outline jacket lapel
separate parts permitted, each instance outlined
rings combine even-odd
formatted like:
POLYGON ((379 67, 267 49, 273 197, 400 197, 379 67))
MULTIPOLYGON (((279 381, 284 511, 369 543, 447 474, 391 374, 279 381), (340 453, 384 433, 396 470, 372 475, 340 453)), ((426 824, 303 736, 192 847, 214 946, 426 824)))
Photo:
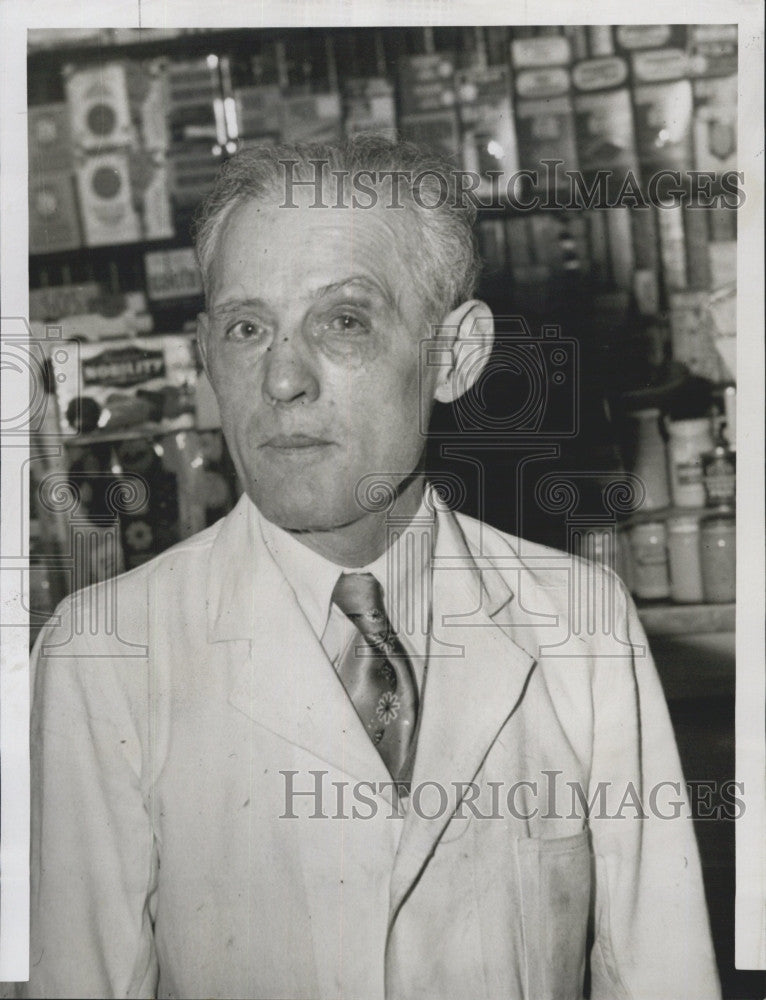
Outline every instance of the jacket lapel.
POLYGON ((412 802, 404 826, 392 877, 390 918, 392 922, 465 792, 460 786, 473 780, 496 736, 519 702, 536 659, 510 636, 510 629, 499 627, 497 621, 513 595, 498 572, 478 573, 454 514, 440 513, 433 576, 433 634, 413 778, 413 793, 423 792, 419 802, 412 802))
POLYGON ((230 515, 226 518, 212 547, 209 571, 208 642, 225 643, 228 662, 230 703, 258 724, 359 781, 384 782, 391 777, 370 740, 324 650, 301 611, 292 590, 262 541, 252 502, 244 495, 230 515))

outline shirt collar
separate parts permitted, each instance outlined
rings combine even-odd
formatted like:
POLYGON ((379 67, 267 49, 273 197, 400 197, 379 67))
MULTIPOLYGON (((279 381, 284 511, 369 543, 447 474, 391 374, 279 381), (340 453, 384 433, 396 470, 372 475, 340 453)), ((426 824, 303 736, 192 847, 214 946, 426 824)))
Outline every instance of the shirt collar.
POLYGON ((430 569, 436 523, 433 508, 425 494, 413 519, 399 528, 392 526, 393 542, 375 561, 361 568, 346 568, 327 559, 306 546, 294 535, 269 521, 256 510, 257 527, 268 550, 294 592, 299 605, 316 635, 321 638, 325 630, 331 609, 333 589, 341 573, 373 573, 383 586, 387 611, 396 629, 398 625, 399 609, 404 606, 406 595, 425 592, 419 584, 424 574, 430 569), (423 545, 424 535, 428 541, 423 545))

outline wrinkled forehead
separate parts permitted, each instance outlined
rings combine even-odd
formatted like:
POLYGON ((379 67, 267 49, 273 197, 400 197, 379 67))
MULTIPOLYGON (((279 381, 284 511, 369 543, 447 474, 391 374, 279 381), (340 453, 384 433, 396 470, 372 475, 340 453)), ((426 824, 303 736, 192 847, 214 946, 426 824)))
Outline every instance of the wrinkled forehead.
POLYGON ((381 201, 368 207, 346 203, 318 201, 313 187, 294 188, 290 201, 286 202, 278 188, 271 197, 241 198, 232 204, 222 221, 209 277, 211 296, 234 275, 252 266, 260 272, 292 282, 297 290, 308 273, 320 272, 331 281, 348 273, 368 272, 388 285, 394 295, 411 283, 412 272, 417 266, 419 223, 412 210, 406 206, 394 207, 381 201))

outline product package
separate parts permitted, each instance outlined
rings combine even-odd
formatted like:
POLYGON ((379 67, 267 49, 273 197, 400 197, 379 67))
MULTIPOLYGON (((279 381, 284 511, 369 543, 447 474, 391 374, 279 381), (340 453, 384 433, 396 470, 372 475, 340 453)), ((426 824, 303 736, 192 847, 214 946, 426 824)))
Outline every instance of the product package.
POLYGON ((107 343, 82 343, 77 350, 52 351, 52 357, 62 432, 69 435, 73 433, 115 436, 126 430, 150 434, 188 428, 193 426, 197 369, 195 345, 191 336, 165 335, 147 338, 135 338, 107 343))
POLYGON ((691 81, 687 78, 688 61, 684 51, 677 49, 658 49, 634 54, 632 58, 633 92, 636 126, 636 144, 644 180, 648 182, 653 173, 663 170, 689 171, 693 166, 692 143, 692 117, 693 103, 691 81))
POLYGON ((628 86, 628 64, 622 57, 613 56, 579 62, 572 69, 572 81, 575 93, 573 99, 579 165, 587 182, 592 182, 598 171, 606 170, 611 171, 607 187, 607 191, 616 195, 625 181, 628 170, 638 176, 638 163, 635 145, 635 135, 632 106, 628 86))
POLYGON ((454 54, 447 52, 401 57, 398 64, 399 108, 401 117, 430 112, 439 112, 455 106, 456 98, 454 75, 455 71, 454 54))
POLYGON ((64 67, 64 79, 71 124, 72 139, 75 146, 82 150, 98 153, 110 148, 132 146, 136 143, 136 134, 131 115, 126 67, 124 63, 116 61, 85 68, 77 68, 71 65, 64 67))
POLYGON ((43 173, 58 172, 71 172, 73 168, 73 156, 68 105, 64 102, 29 107, 27 117, 29 160, 29 176, 33 177, 43 173))
POLYGON ((574 112, 570 92, 570 72, 567 66, 553 66, 549 68, 531 68, 518 71, 515 80, 516 132, 518 143, 519 164, 522 169, 531 171, 534 178, 531 182, 532 191, 543 196, 549 191, 560 189, 568 190, 569 185, 564 171, 576 171, 578 166, 575 138, 574 112))
POLYGON ((498 184, 501 193, 506 190, 509 178, 519 167, 510 91, 510 82, 507 68, 503 66, 489 66, 460 70, 455 74, 459 116, 462 132, 463 168, 478 175, 482 179, 478 189, 479 195, 492 189, 489 172, 501 172, 498 184))
POLYGON ((130 158, 127 150, 116 150, 111 152, 90 155, 78 161, 76 172, 81 213, 86 245, 97 246, 135 242, 141 238, 141 221, 133 203, 130 174, 130 158))
POLYGON ((148 298, 154 302, 181 299, 201 295, 203 291, 201 276, 194 252, 192 248, 183 247, 174 249, 150 251, 144 255, 144 269, 146 277, 146 287, 148 298))
POLYGON ((30 171, 28 196, 29 202, 29 253, 46 253, 74 249, 83 245, 72 177, 70 172, 34 174, 30 171))

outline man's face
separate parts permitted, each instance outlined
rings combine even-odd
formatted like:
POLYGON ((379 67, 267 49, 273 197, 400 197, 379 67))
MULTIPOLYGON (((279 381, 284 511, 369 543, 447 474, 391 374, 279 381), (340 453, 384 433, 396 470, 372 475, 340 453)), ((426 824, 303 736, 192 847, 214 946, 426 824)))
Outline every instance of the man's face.
POLYGON ((357 483, 371 472, 400 481, 415 468, 424 445, 420 421, 430 412, 436 374, 420 375, 419 341, 429 335, 428 312, 412 278, 412 246, 417 244, 416 223, 407 209, 311 209, 312 193, 299 208, 281 208, 250 201, 232 211, 221 231, 209 292, 209 312, 199 328, 207 367, 220 406, 223 429, 239 474, 250 497, 268 519, 288 529, 327 530, 350 524, 365 514, 354 499, 357 483))

